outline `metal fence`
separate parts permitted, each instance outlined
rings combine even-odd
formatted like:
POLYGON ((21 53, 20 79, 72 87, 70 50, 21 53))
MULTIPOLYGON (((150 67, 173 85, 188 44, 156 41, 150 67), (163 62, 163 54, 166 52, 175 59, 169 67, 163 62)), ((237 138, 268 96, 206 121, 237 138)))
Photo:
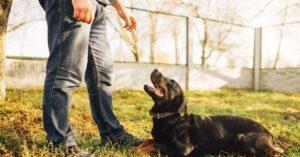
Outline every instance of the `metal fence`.
POLYGON ((114 11, 109 11, 110 37, 113 41, 112 46, 116 61, 125 62, 134 62, 159 63, 168 64, 187 65, 190 61, 195 66, 200 65, 203 67, 219 67, 242 68, 254 68, 254 45, 259 39, 261 43, 262 68, 277 68, 300 67, 300 46, 296 43, 300 30, 299 23, 292 23, 273 25, 256 28, 251 26, 230 22, 204 18, 200 17, 191 17, 167 13, 135 8, 130 7, 132 11, 142 23, 140 24, 137 32, 133 33, 128 33, 121 29, 121 23, 113 16, 117 16, 114 11), (261 29, 262 34, 261 39, 255 37, 255 29, 261 29), (187 56, 191 56, 189 60, 187 56), (294 47, 287 47, 291 45, 294 47))
MULTIPOLYGON (((299 43, 300 27, 300 22, 295 22, 264 26, 258 28, 237 23, 206 18, 201 17, 187 16, 155 11, 131 7, 129 8, 137 18, 139 22, 137 31, 131 32, 122 29, 122 24, 117 16, 115 11, 108 7, 107 9, 108 17, 108 37, 110 42, 111 48, 117 62, 134 62, 154 64, 165 64, 186 66, 186 78, 190 77, 189 69, 194 67, 211 68, 242 68, 253 69, 254 77, 254 87, 258 90, 260 86, 260 77, 261 69, 280 68, 300 68, 300 47, 299 43)), ((24 50, 19 45, 11 45, 12 49, 24 50)), ((45 34, 40 34, 39 39, 46 39, 45 34)), ((11 44, 16 38, 8 36, 11 44)), ((14 36, 19 36, 17 31, 14 36)), ((23 34, 25 41, 27 37, 23 34)), ((29 43, 37 43, 35 42, 26 42, 29 43)))
POLYGON ((133 62, 137 61, 141 62, 170 64, 185 65, 191 62, 195 65, 201 65, 205 67, 210 67, 214 66, 223 67, 243 67, 252 68, 254 28, 245 25, 211 19, 196 17, 191 17, 142 9, 130 7, 132 11, 142 23, 140 24, 137 32, 133 33, 127 33, 123 30, 121 28, 120 22, 113 16, 117 16, 114 11, 109 12, 108 20, 110 24, 110 31, 109 32, 113 51, 115 54, 115 60, 123 62, 133 62), (136 58, 135 53, 138 53, 140 58, 136 58), (191 60, 188 59, 188 55, 192 55, 191 60), (117 40, 119 44, 115 44, 117 40))
MULTIPOLYGON (((254 83, 254 89, 259 91, 261 76, 261 69, 266 68, 300 68, 300 47, 296 41, 291 49, 291 42, 289 37, 296 38, 295 33, 300 33, 299 23, 279 24, 266 26, 257 28, 237 23, 199 17, 191 17, 142 9, 131 7, 132 12, 135 13, 138 19, 143 22, 139 27, 138 31, 134 33, 128 33, 122 32, 120 22, 109 20, 111 26, 118 35, 115 37, 120 39, 119 47, 114 45, 114 49, 116 61, 127 62, 132 62, 136 61, 140 62, 185 65, 187 69, 186 77, 189 78, 189 70, 191 67, 200 66, 205 68, 210 67, 245 68, 249 68, 253 69, 254 83), (120 54, 126 52, 126 45, 128 49, 127 53, 132 53, 141 58, 122 58, 120 54), (147 37, 146 39, 141 38, 143 35, 147 37), (283 53, 288 50, 290 54, 283 53)), ((110 17, 117 16, 110 12, 110 17)))

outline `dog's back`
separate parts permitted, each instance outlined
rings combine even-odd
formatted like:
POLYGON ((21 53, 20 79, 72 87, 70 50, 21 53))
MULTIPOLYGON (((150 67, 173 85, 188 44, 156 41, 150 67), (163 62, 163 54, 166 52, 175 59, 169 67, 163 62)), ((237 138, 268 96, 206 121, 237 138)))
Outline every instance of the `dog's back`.
POLYGON ((271 133, 263 126, 259 123, 251 119, 245 117, 228 115, 214 115, 216 116, 212 116, 208 117, 211 118, 214 122, 222 124, 222 127, 227 131, 231 132, 231 134, 237 134, 255 132, 259 133, 263 133, 267 134, 271 136, 271 133))
POLYGON ((221 151, 235 152, 239 152, 248 156, 266 157, 270 157, 274 156, 275 152, 273 144, 273 138, 270 132, 260 124, 250 119, 243 117, 227 115, 219 115, 206 117, 194 115, 190 115, 190 119, 193 121, 190 123, 198 128, 193 130, 190 134, 193 134, 194 138, 193 142, 199 144, 198 147, 205 153, 218 153, 221 151))

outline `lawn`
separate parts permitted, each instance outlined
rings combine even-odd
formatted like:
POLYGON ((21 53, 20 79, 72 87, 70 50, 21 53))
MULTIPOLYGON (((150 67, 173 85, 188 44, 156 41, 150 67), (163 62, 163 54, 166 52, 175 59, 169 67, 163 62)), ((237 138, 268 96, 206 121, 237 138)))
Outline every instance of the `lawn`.
MULTIPOLYGON (((258 93, 247 90, 237 90, 224 89, 216 91, 192 91, 186 93, 186 98, 188 102, 189 111, 194 114, 205 115, 225 114, 247 116, 261 123, 272 132, 276 139, 276 146, 279 146, 285 150, 285 155, 288 156, 300 157, 300 93, 287 94, 283 93, 263 92, 258 93)), ((7 101, 0 103, 0 156, 10 156, 14 155, 19 156, 49 156, 49 151, 42 125, 42 109, 42 89, 20 90, 13 90, 11 89, 7 91, 7 101)), ((77 141, 81 148, 94 152, 96 156, 138 156, 129 152, 128 148, 119 146, 107 147, 101 146, 101 144, 96 126, 91 117, 87 94, 84 89, 79 89, 74 92, 71 110, 71 121, 72 127, 77 137, 77 141)), ((127 90, 114 91, 114 106, 115 112, 121 122, 125 127, 127 131, 139 137, 146 138, 150 138, 150 131, 152 126, 151 119, 148 112, 152 105, 152 101, 143 91, 127 90)))

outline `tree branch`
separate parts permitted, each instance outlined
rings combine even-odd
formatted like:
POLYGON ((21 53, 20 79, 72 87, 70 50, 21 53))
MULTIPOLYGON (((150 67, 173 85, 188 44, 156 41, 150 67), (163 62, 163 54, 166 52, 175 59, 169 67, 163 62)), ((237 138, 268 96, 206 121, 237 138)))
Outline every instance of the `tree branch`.
POLYGON ((45 19, 43 18, 39 18, 37 19, 33 19, 21 22, 20 23, 16 25, 11 27, 11 28, 6 31, 9 33, 15 31, 23 26, 24 26, 30 23, 35 22, 41 21, 45 19))

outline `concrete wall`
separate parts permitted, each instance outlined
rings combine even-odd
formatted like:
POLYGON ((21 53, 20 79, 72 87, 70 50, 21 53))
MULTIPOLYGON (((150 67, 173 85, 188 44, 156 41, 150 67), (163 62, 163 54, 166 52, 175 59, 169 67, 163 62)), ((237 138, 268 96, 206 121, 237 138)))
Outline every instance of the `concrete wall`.
POLYGON ((39 87, 43 86, 44 82, 45 74, 46 61, 44 60, 31 60, 11 59, 7 59, 5 64, 6 72, 6 79, 5 77, 6 82, 6 86, 9 88, 30 88, 39 87))
POLYGON ((251 88, 253 87, 253 83, 252 70, 247 68, 209 68, 193 67, 191 70, 190 75, 190 79, 189 86, 191 90, 213 90, 226 87, 229 88, 251 88))
POLYGON ((292 92, 299 92, 300 90, 300 68, 287 68, 283 69, 276 69, 278 70, 266 69, 261 71, 262 78, 261 81, 261 88, 264 89, 273 91, 292 92))
MULTIPOLYGON (((229 88, 253 88, 253 73, 252 69, 242 68, 209 68, 193 67, 190 71, 190 75, 189 86, 191 90, 213 90, 226 87, 229 88)), ((162 71, 164 75, 174 79, 180 83, 183 89, 185 88, 186 80, 186 66, 159 65, 126 63, 115 63, 115 74, 114 89, 126 88, 133 89, 143 89, 143 84, 150 83, 149 74, 156 68, 162 71)), ((33 60, 11 59, 7 59, 6 64, 7 73, 6 82, 8 88, 31 88, 43 86, 45 74, 46 60, 33 60)), ((263 70, 262 71, 261 86, 263 90, 282 91, 291 92, 300 91, 300 68, 298 69, 263 70)))
POLYGON ((157 68, 158 69, 166 76, 167 76, 177 81, 182 87, 183 88, 185 88, 185 80, 186 82, 185 71, 186 67, 184 66, 159 65, 145 64, 123 63, 116 63, 115 66, 115 71, 114 88, 117 89, 123 88, 138 89, 143 89, 144 84, 149 84, 151 83, 150 79, 150 75, 153 70, 157 68))

